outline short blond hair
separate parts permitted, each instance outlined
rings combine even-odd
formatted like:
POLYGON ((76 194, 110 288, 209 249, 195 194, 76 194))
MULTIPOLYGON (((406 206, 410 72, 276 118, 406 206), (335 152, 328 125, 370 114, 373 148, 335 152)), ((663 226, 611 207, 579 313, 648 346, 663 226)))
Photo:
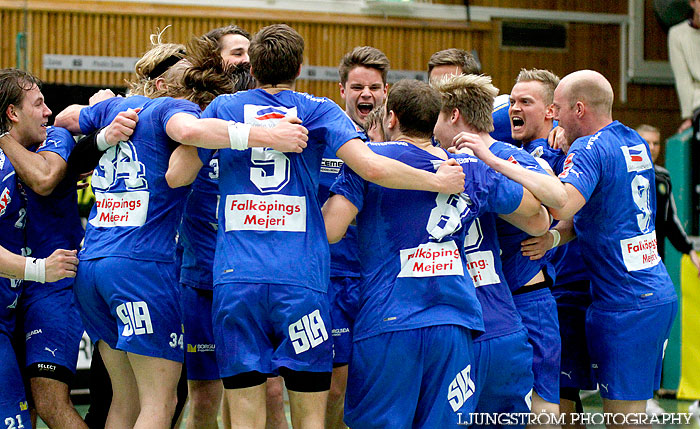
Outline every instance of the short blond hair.
POLYGON ((479 132, 491 133, 494 129, 492 115, 494 100, 499 91, 493 84, 490 76, 469 74, 470 75, 448 76, 433 84, 440 93, 442 100, 442 112, 450 113, 456 108, 466 123, 479 132))
POLYGON ((176 57, 181 59, 185 57, 185 46, 181 44, 169 43, 162 43, 162 36, 168 27, 162 30, 157 29, 155 33, 150 35, 150 40, 152 47, 139 59, 135 65, 136 80, 132 81, 127 81, 131 94, 136 95, 142 95, 151 98, 156 91, 155 80, 158 76, 152 76, 155 69, 163 62, 173 57, 176 57))
POLYGON ((543 100, 547 106, 553 103, 553 95, 556 88, 559 83, 560 78, 549 70, 541 69, 523 69, 520 70, 515 83, 535 81, 540 83, 543 88, 543 100))

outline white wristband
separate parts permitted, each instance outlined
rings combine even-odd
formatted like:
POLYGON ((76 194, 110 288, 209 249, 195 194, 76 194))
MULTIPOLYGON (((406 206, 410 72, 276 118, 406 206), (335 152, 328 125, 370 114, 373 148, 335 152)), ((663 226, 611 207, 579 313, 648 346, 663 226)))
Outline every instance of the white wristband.
POLYGON ((26 257, 25 260, 25 268, 24 279, 28 281, 33 281, 41 283, 44 283, 46 278, 45 259, 41 259, 26 257))
POLYGON ((98 134, 96 138, 96 143, 98 150, 102 151, 103 152, 110 148, 111 146, 106 140, 105 136, 106 130, 106 128, 103 128, 98 134))
POLYGON ((228 132, 230 144, 231 149, 236 150, 244 150, 248 149, 248 140, 250 132, 252 126, 253 125, 231 121, 228 124, 228 132))
POLYGON ((556 247, 559 245, 561 238, 560 233, 558 230, 554 229, 550 229, 549 232, 550 233, 552 234, 553 238, 553 243, 551 247, 552 248, 556 247))

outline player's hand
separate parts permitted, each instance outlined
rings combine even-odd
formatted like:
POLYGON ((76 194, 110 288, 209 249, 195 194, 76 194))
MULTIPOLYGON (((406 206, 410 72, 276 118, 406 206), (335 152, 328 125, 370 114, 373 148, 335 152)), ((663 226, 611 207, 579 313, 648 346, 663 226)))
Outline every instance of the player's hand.
POLYGON ((75 277, 76 275, 78 263, 77 252, 76 250, 69 250, 57 249, 45 260, 45 282, 54 282, 67 277, 75 277))
POLYGON ((90 170, 92 171, 81 173, 78 177, 76 186, 78 190, 85 189, 90 186, 90 184, 86 179, 92 175, 94 171, 90 170))
POLYGON ((480 135, 467 132, 461 132, 455 136, 453 140, 453 146, 459 151, 466 149, 470 150, 472 154, 483 161, 495 157, 491 152, 486 143, 478 136, 480 135))
POLYGON ((700 279, 700 258, 695 250, 690 250, 689 254, 691 261, 694 265, 698 271, 698 276, 700 279))
POLYGON ((688 118, 689 119, 685 119, 680 125, 677 130, 677 133, 681 133, 692 126, 692 119, 688 118))
POLYGON ((523 256, 528 257, 532 260, 537 260, 545 256, 546 252, 552 248, 553 242, 553 237, 552 233, 548 232, 541 236, 529 238, 521 242, 521 251, 523 256))
POLYGON ((562 127, 556 125, 550 132, 548 136, 548 145, 554 149, 560 149, 566 152, 568 147, 566 138, 565 131, 562 127))
POLYGON ((456 194, 463 192, 465 185, 465 175, 462 168, 455 159, 451 158, 441 164, 436 173, 438 177, 439 187, 440 185, 439 193, 456 194))
POLYGON ((92 95, 89 99, 89 106, 92 106, 98 103, 107 99, 112 98, 116 96, 111 89, 101 89, 96 93, 92 95))
POLYGON ((281 152, 292 152, 301 153, 307 145, 308 137, 308 130, 301 125, 301 120, 296 117, 289 117, 281 120, 275 127, 270 130, 273 148, 281 152))
POLYGON ((139 108, 135 109, 129 109, 118 114, 112 122, 112 123, 105 128, 104 136, 107 143, 111 146, 117 145, 121 141, 127 141, 133 133, 139 119, 138 114, 142 109, 139 108))

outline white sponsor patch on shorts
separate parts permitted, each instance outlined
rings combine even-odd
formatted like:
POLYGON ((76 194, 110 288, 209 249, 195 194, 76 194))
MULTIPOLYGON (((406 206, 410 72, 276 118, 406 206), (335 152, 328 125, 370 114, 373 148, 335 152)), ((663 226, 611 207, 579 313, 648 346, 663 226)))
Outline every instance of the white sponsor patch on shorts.
POLYGON ((657 265, 660 261, 657 245, 657 240, 655 230, 650 233, 620 241, 623 260, 628 272, 636 271, 653 267, 657 265))
POLYGON ((142 226, 146 222, 150 195, 148 191, 136 191, 117 193, 105 193, 97 191, 95 194, 96 215, 90 220, 90 224, 96 227, 111 227, 142 226))
POLYGON ((501 281, 495 269, 493 253, 489 251, 466 253, 466 265, 470 276, 475 286, 478 287, 487 285, 500 283, 501 281))
POLYGON ((431 242, 422 244, 416 248, 400 250, 401 270, 398 277, 427 277, 449 275, 463 275, 464 273, 460 256, 459 251, 454 241, 450 241, 439 243, 431 242))
POLYGON ((226 231, 241 230, 273 231, 306 232, 306 198, 302 196, 270 195, 239 194, 226 196, 225 217, 225 223, 226 231))

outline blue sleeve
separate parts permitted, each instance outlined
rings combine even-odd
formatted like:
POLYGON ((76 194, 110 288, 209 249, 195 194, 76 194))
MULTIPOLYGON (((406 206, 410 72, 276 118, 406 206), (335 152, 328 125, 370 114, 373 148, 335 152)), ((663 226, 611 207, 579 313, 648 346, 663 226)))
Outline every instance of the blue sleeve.
POLYGON ((327 144, 335 154, 342 145, 352 139, 360 137, 352 121, 347 115, 338 105, 328 99, 325 103, 321 104, 309 122, 306 118, 303 124, 309 131, 310 136, 314 136, 327 144))
POLYGON ((167 123, 173 115, 180 113, 186 113, 198 118, 201 116, 201 109, 195 104, 186 100, 170 99, 170 102, 164 102, 161 106, 159 118, 160 118, 163 130, 165 130, 167 123))
POLYGON ((509 214, 515 211, 519 206, 522 200, 524 192, 523 186, 490 168, 486 171, 485 180, 487 187, 487 206, 486 211, 502 214, 509 214))
POLYGON ((204 166, 207 166, 218 150, 219 149, 212 149, 202 148, 198 147, 197 149, 198 155, 200 159, 204 166))
POLYGON ((104 126, 109 124, 105 123, 108 115, 112 107, 125 99, 121 97, 113 97, 100 102, 92 106, 89 106, 81 109, 79 116, 79 125, 82 134, 89 134, 104 126))
POLYGON ((47 130, 47 137, 44 143, 37 149, 37 153, 40 152, 47 151, 55 153, 62 157, 66 162, 70 154, 76 143, 71 133, 67 129, 56 127, 49 127, 47 130))
POLYGON ((360 211, 362 210, 366 183, 362 178, 346 165, 343 165, 337 178, 330 189, 331 194, 336 194, 344 196, 346 198, 360 211))
POLYGON ((601 173, 601 161, 596 148, 586 149, 586 143, 587 139, 578 139, 572 145, 565 160, 563 170, 559 175, 560 180, 564 183, 570 183, 582 194, 586 201, 588 201, 599 181, 601 173))

